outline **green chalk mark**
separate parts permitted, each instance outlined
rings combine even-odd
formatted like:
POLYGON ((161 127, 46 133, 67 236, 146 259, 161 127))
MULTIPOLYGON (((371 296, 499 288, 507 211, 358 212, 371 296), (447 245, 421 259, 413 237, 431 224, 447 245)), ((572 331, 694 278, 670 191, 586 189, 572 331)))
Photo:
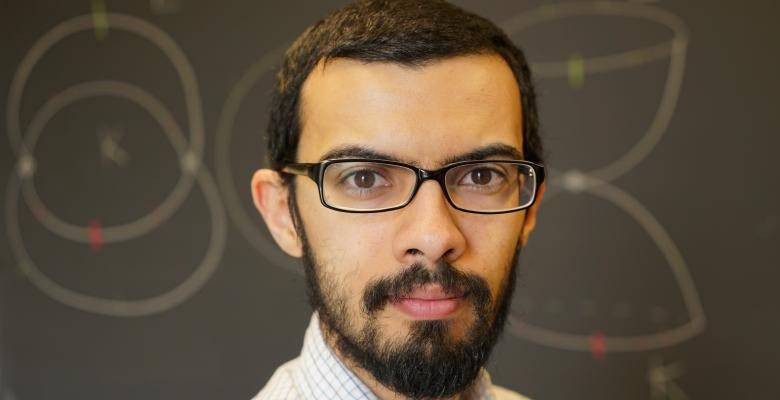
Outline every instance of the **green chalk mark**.
POLYGON ((571 87, 576 88, 580 88, 584 85, 585 77, 585 70, 584 59, 581 55, 577 54, 573 54, 568 61, 568 80, 571 87))
POLYGON ((92 14, 95 35, 96 39, 101 41, 106 39, 108 35, 109 28, 109 24, 108 19, 106 13, 106 6, 104 0, 91 0, 92 14))

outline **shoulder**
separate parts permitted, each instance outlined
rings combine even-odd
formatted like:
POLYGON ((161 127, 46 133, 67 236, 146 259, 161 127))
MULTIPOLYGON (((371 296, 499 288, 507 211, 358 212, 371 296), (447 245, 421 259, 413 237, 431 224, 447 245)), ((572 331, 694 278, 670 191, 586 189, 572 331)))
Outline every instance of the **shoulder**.
POLYGON ((493 385, 493 388, 492 388, 495 400, 529 400, 529 399, 515 392, 497 385, 493 385))
POLYGON ((293 372, 297 367, 298 359, 294 359, 284 364, 277 369, 266 384, 252 400, 296 400, 301 398, 295 386, 293 376, 293 372))

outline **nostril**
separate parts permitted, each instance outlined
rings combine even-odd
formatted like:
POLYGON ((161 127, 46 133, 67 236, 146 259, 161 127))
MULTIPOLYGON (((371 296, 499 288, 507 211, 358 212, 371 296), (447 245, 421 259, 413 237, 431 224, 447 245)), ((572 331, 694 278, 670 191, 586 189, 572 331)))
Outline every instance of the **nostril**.
POLYGON ((423 252, 415 248, 411 248, 406 251, 408 255, 422 255, 423 253, 423 252))

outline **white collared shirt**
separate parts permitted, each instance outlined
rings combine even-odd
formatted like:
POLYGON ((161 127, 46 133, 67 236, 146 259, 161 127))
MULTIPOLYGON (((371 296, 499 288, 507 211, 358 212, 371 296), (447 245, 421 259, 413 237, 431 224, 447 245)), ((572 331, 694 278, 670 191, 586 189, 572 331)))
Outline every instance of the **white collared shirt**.
MULTIPOLYGON (((284 364, 277 369, 264 388, 251 400, 311 400, 334 399, 365 400, 377 400, 377 398, 365 384, 337 358, 324 341, 316 312, 312 317, 305 334, 303 347, 300 356, 284 364)), ((471 390, 470 399, 475 400, 529 400, 506 389, 493 385, 487 372, 483 368, 471 390)))

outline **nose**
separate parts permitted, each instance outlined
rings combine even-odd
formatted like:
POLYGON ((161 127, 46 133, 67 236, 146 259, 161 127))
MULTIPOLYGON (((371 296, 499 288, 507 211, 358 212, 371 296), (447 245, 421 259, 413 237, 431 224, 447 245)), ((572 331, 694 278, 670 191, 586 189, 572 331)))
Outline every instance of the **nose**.
POLYGON ((432 266, 441 261, 446 261, 450 262, 460 257, 465 250, 466 240, 453 214, 458 212, 449 205, 439 184, 435 181, 430 180, 423 183, 410 204, 400 210, 398 227, 393 240, 393 251, 395 258, 405 266, 415 262, 422 262, 428 266, 432 266))

